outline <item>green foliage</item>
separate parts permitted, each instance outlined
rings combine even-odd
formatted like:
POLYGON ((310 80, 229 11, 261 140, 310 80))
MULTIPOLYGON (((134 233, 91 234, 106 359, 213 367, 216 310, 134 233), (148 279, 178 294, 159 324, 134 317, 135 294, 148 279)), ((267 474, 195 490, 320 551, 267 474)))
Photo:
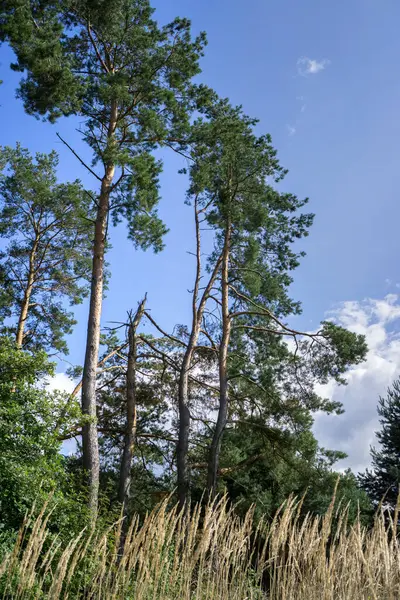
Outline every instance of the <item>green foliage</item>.
MULTIPOLYGON (((302 514, 309 513, 323 515, 329 507, 339 478, 336 500, 345 507, 350 501, 349 516, 350 520, 355 520, 359 509, 363 523, 368 524, 372 516, 372 506, 365 492, 360 489, 354 475, 349 471, 341 475, 334 470, 335 463, 340 459, 346 458, 345 454, 320 448, 311 430, 311 421, 301 427, 300 419, 290 427, 289 419, 295 420, 295 416, 288 411, 273 425, 273 414, 268 415, 266 409, 264 418, 257 418, 252 414, 243 415, 241 419, 232 420, 227 427, 221 452, 219 492, 227 494, 231 502, 237 505, 237 510, 243 514, 254 504, 256 517, 272 517, 284 501, 291 495, 295 496, 299 499, 303 497, 302 514)), ((200 500, 204 484, 204 469, 195 469, 193 476, 194 498, 200 500)), ((201 450, 208 435, 207 431, 203 429, 203 434, 198 439, 197 451, 192 450, 192 461, 200 465, 204 457, 201 450)))
POLYGON ((40 352, 33 356, 17 348, 13 342, 3 337, 0 341, 0 488, 1 520, 4 527, 18 528, 24 514, 32 505, 37 498, 42 498, 59 485, 63 472, 58 433, 54 426, 54 408, 50 394, 46 393, 41 382, 45 376, 52 373, 54 367, 48 362, 44 353, 40 352))
MULTIPOLYGON (((221 457, 221 476, 238 468, 243 478, 243 495, 268 510, 274 510, 291 491, 304 491, 307 480, 323 456, 311 434, 312 414, 317 411, 341 413, 341 404, 321 397, 315 392, 315 384, 333 379, 340 383, 346 383, 343 376, 349 367, 365 359, 367 348, 364 337, 348 331, 330 322, 323 322, 319 332, 298 332, 285 321, 291 315, 300 313, 301 305, 290 297, 291 271, 297 267, 303 254, 296 243, 307 235, 314 216, 300 212, 308 202, 279 190, 279 183, 287 173, 280 165, 269 135, 257 136, 255 132, 257 121, 246 116, 240 107, 233 108, 224 100, 202 110, 202 115, 193 125, 191 141, 191 164, 188 170, 190 181, 187 202, 196 206, 200 215, 214 231, 214 249, 209 258, 209 269, 222 260, 228 247, 227 271, 230 335, 227 364, 229 405, 226 428, 228 440, 236 439, 231 456, 224 442, 221 457), (300 481, 296 471, 297 462, 306 475, 300 481), (275 462, 278 474, 275 478, 273 471, 275 462)), ((210 347, 210 337, 214 339, 217 348, 227 327, 220 317, 223 295, 223 275, 216 279, 209 302, 210 308, 203 320, 201 343, 210 347)), ((327 463, 315 487, 323 489, 330 475, 327 463)), ((200 440, 207 448, 210 444, 208 425, 201 430, 200 440)), ((206 456, 194 453, 194 464, 203 462, 206 456)), ((215 399, 208 403, 209 411, 215 410, 215 399)), ((204 478, 198 475, 199 488, 204 485, 204 478)))
POLYGON ((358 364, 364 361, 367 353, 368 348, 365 340, 365 336, 351 332, 342 327, 338 326, 331 322, 322 321, 321 336, 327 344, 313 344, 309 343, 307 349, 312 355, 313 368, 314 372, 322 383, 326 383, 331 378, 342 384, 346 383, 345 379, 341 376, 348 370, 349 366, 358 364))
POLYGON ((18 91, 28 113, 44 117, 53 122, 61 116, 78 115, 84 119, 82 134, 93 153, 92 167, 101 163, 105 169, 118 169, 111 191, 114 199, 111 207, 114 223, 123 218, 127 220, 129 236, 137 246, 145 248, 152 246, 157 252, 162 246, 161 239, 166 230, 157 215, 156 205, 159 199, 158 180, 161 164, 150 154, 158 145, 181 146, 187 136, 191 111, 198 103, 205 102, 209 93, 204 87, 196 88, 189 82, 199 71, 198 62, 206 42, 203 32, 192 41, 188 19, 177 19, 161 28, 152 18, 153 10, 147 0, 116 0, 111 3, 98 0, 63 0, 54 2, 44 1, 18 0, 17 4, 7 0, 3 8, 0 24, 1 37, 10 43, 17 56, 17 63, 12 67, 26 73, 18 91))
POLYGON ((7 147, 0 149, 0 164, 2 171, 0 178, 0 236, 9 241, 0 258, 0 274, 4 282, 0 309, 3 317, 11 317, 3 326, 3 331, 15 332, 19 321, 23 320, 23 346, 30 349, 67 350, 63 335, 70 333, 75 322, 72 315, 65 307, 65 299, 73 305, 80 303, 87 294, 91 263, 90 258, 93 226, 89 218, 91 214, 91 200, 78 181, 65 184, 58 183, 56 172, 59 160, 56 153, 44 154, 38 153, 34 160, 27 150, 18 145, 15 149, 7 147), (22 313, 25 305, 28 314, 24 320, 22 313))
MULTIPOLYGON (((288 327, 281 319, 300 312, 300 304, 291 299, 288 292, 292 279, 289 273, 297 267, 303 254, 293 243, 306 236, 314 215, 300 212, 307 202, 273 187, 283 179, 287 173, 280 165, 269 135, 257 136, 254 131, 257 121, 245 115, 241 108, 233 108, 224 99, 203 110, 204 115, 194 123, 191 137, 192 163, 189 169, 190 183, 188 203, 196 202, 206 221, 215 230, 216 248, 209 258, 211 267, 220 256, 226 233, 230 229, 229 264, 230 314, 235 352, 241 347, 244 363, 251 354, 258 368, 282 361, 289 356, 298 373, 301 369, 300 355, 307 357, 307 372, 323 384, 330 377, 344 384, 343 376, 349 366, 364 360, 367 350, 364 338, 326 321, 316 336, 308 338, 288 327), (291 335, 295 340, 297 350, 288 354, 280 341, 273 342, 274 335, 284 339, 291 335)), ((231 363, 231 374, 236 378, 242 362, 233 356, 231 363)))
POLYGON ((376 434, 379 444, 379 448, 371 448, 372 467, 363 474, 359 474, 359 482, 376 506, 382 501, 394 509, 398 501, 400 486, 400 380, 396 379, 387 391, 387 397, 380 397, 378 407, 379 420, 381 428, 376 434))
MULTIPOLYGON (((299 200, 295 195, 280 192, 272 185, 281 181, 287 172, 280 165, 269 135, 257 136, 254 131, 257 121, 245 115, 241 109, 231 107, 227 101, 223 100, 202 111, 205 116, 194 123, 191 137, 193 163, 190 168, 191 183, 188 198, 191 202, 195 196, 204 210, 207 221, 216 233, 217 240, 221 245, 226 227, 230 224, 232 231, 230 266, 230 281, 238 290, 273 307, 277 314, 288 314, 298 311, 299 306, 288 298, 286 289, 292 281, 287 273, 296 267, 302 254, 294 251, 292 245, 294 241, 308 235, 308 230, 313 220, 313 215, 297 213, 307 204, 307 199, 299 200)), ((216 252, 210 259, 215 260, 216 252)))
MULTIPOLYGON (((171 476, 175 447, 175 437, 170 430, 171 413, 169 399, 176 394, 176 372, 171 372, 142 340, 147 339, 151 344, 156 343, 159 350, 166 349, 167 340, 159 340, 155 341, 153 337, 142 334, 138 343, 136 363, 137 374, 136 389, 136 436, 132 469, 132 487, 128 510, 129 514, 136 513, 143 515, 173 490, 174 482, 171 476)), ((102 467, 102 488, 110 506, 118 506, 117 495, 121 457, 124 445, 124 436, 126 424, 126 372, 127 348, 114 332, 103 336, 101 342, 104 349, 103 356, 107 355, 113 350, 120 348, 119 352, 110 358, 104 371, 99 375, 97 396, 100 455, 102 467)))
POLYGON ((0 552, 11 543, 26 513, 31 511, 34 517, 41 509, 45 501, 50 503, 52 517, 49 526, 51 532, 63 538, 79 532, 86 517, 85 490, 81 488, 79 480, 69 468, 68 461, 61 453, 61 440, 66 432, 74 428, 79 420, 79 414, 70 401, 65 411, 68 398, 60 392, 49 392, 46 388, 46 378, 54 374, 54 364, 50 363, 43 351, 31 353, 18 348, 12 340, 3 336, 0 341, 0 552))

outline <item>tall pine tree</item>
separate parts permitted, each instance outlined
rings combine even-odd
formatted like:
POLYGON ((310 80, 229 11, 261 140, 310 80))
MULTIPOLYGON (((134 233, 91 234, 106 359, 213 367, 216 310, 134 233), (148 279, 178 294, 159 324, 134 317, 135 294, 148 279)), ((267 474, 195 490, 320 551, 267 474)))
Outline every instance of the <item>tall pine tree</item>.
MULTIPOLYGON (((324 401, 314 393, 315 381, 326 382, 331 376, 341 383, 348 366, 364 359, 366 347, 364 338, 329 323, 323 323, 319 331, 311 334, 299 332, 288 326, 286 317, 300 312, 300 305, 289 297, 290 271, 296 268, 302 255, 294 246, 294 242, 307 235, 314 216, 300 212, 307 202, 289 193, 283 193, 276 186, 286 173, 279 163, 269 135, 257 136, 255 132, 256 121, 243 114, 241 108, 232 108, 227 101, 220 101, 205 111, 204 117, 196 121, 192 129, 189 201, 196 205, 209 228, 214 231, 214 248, 209 257, 210 273, 218 272, 208 298, 210 306, 204 315, 211 326, 201 328, 214 332, 212 348, 215 352, 217 366, 218 394, 217 418, 209 450, 207 487, 211 495, 216 493, 222 439, 236 395, 248 396, 248 382, 263 390, 267 404, 269 391, 278 385, 285 391, 279 397, 298 395, 298 401, 315 410, 324 409, 324 401), (294 351, 281 341, 292 337, 294 351)), ((188 475, 183 467, 188 455, 188 441, 181 426, 178 450, 178 486, 188 488, 181 480, 188 475)), ((179 401, 181 420, 187 413, 181 395, 179 401)))

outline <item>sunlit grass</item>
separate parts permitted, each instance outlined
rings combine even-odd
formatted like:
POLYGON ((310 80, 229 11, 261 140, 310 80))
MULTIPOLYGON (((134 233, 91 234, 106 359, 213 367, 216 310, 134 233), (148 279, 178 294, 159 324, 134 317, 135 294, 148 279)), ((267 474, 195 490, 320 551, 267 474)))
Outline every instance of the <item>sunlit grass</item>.
POLYGON ((244 519, 238 517, 225 497, 204 507, 197 505, 187 514, 179 513, 176 507, 169 510, 168 499, 140 523, 138 518, 133 519, 127 532, 123 551, 119 551, 122 522, 103 532, 84 530, 65 546, 48 529, 50 513, 46 505, 34 520, 28 517, 22 527, 13 551, 4 558, 0 567, 1 597, 17 599, 71 599, 75 598, 141 600, 245 600, 249 599, 292 600, 398 600, 400 596, 400 552, 396 535, 397 523, 381 510, 377 515, 372 529, 368 530, 358 521, 349 526, 346 507, 334 512, 334 501, 324 517, 300 516, 301 502, 289 499, 270 523, 262 521, 255 526, 251 510, 244 519))

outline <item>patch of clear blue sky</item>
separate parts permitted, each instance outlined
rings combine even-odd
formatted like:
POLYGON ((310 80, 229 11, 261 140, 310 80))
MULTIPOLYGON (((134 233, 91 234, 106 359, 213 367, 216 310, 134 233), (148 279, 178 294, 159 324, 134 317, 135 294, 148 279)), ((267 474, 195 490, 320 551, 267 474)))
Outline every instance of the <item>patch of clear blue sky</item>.
MULTIPOLYGON (((259 132, 271 132, 282 163, 290 171, 284 187, 301 197, 310 196, 310 209, 317 214, 309 239, 302 244, 308 255, 294 275, 293 295, 303 303, 302 326, 309 326, 323 318, 324 312, 340 301, 382 296, 388 291, 384 279, 400 282, 400 201, 400 118, 400 39, 398 35, 400 4, 395 0, 236 0, 156 0, 156 18, 163 24, 177 15, 191 17, 194 31, 207 30, 209 42, 202 64, 202 80, 236 104, 242 104, 246 112, 260 119, 259 132), (308 77, 298 76, 296 62, 302 56, 331 62, 326 69, 308 77), (288 126, 296 129, 295 135, 289 135, 288 126)), ((181 162, 171 154, 166 154, 162 179, 160 212, 170 229, 163 254, 135 252, 121 227, 111 233, 113 249, 110 254, 112 278, 104 305, 103 322, 123 320, 127 309, 134 307, 147 290, 152 314, 167 328, 188 320, 190 313, 189 294, 193 273, 193 258, 186 252, 193 249, 191 210, 184 205, 185 179, 176 174, 181 162)), ((19 142, 33 151, 58 150, 61 156, 60 175, 62 179, 82 178, 86 185, 95 189, 95 183, 56 138, 57 130, 79 150, 84 152, 76 132, 77 122, 64 120, 55 125, 44 124, 24 114, 21 103, 13 98, 18 76, 8 70, 11 53, 5 46, 0 51, 2 85, 0 91, 1 145, 19 142)), ((73 363, 82 362, 87 314, 86 302, 76 312, 79 324, 69 342, 73 363)))

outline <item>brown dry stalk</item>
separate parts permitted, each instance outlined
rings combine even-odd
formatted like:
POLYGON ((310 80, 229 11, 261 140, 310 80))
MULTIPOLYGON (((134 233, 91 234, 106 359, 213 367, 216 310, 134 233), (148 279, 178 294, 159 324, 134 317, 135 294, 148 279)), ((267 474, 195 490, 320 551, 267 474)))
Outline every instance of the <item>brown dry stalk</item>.
POLYGON ((392 520, 380 507, 371 530, 367 530, 359 520, 349 526, 348 506, 336 510, 333 501, 324 517, 300 514, 303 499, 289 498, 270 523, 263 519, 255 525, 253 508, 241 519, 224 496, 207 505, 197 505, 186 511, 169 508, 170 498, 162 503, 140 523, 136 516, 127 532, 122 556, 117 556, 121 522, 104 532, 84 531, 62 548, 56 539, 44 553, 49 512, 46 506, 32 525, 27 519, 21 530, 16 547, 0 564, 1 594, 7 598, 76 599, 80 598, 154 600, 300 600, 394 600, 400 598, 400 547, 397 541, 397 512, 392 520))

